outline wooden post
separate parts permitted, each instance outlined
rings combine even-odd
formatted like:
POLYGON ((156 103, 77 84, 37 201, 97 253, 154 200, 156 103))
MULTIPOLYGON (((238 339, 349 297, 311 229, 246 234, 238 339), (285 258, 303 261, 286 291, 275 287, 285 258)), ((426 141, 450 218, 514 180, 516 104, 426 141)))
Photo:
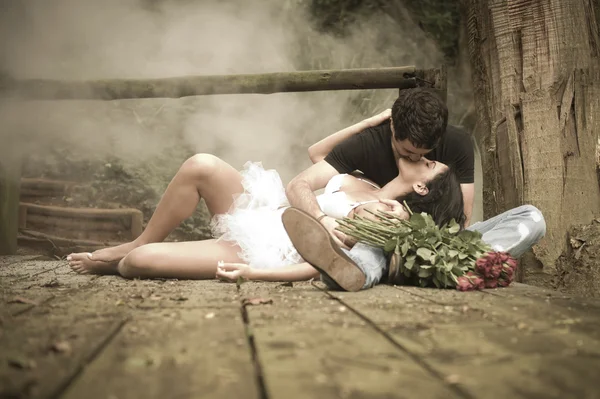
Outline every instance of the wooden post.
POLYGON ((11 255, 16 253, 17 249, 17 239, 19 220, 19 206, 20 188, 21 166, 21 156, 7 145, 0 155, 0 255, 11 255))
POLYGON ((131 233, 131 240, 134 240, 140 236, 143 231, 143 214, 141 211, 137 210, 137 211, 132 213, 131 218, 131 227, 130 225, 131 233))
POLYGON ((442 65, 442 67, 438 68, 423 70, 417 70, 415 74, 416 83, 418 87, 425 87, 433 89, 443 100, 445 103, 447 100, 447 70, 445 65, 442 65))
POLYGON ((417 83, 415 76, 416 69, 413 65, 404 67, 350 69, 344 70, 323 70, 257 74, 197 76, 190 76, 159 79, 120 79, 85 81, 66 81, 39 79, 17 80, 0 74, 0 96, 42 100, 83 99, 109 100, 143 98, 177 98, 202 95, 255 93, 266 94, 281 92, 293 92, 397 88, 405 88, 416 87, 417 83))
MULTIPOLYGON (((28 209, 26 204, 20 202, 19 207, 18 224, 18 228, 19 230, 28 228, 27 227, 27 213, 28 209)), ((22 179, 21 181, 21 186, 22 184, 22 179)))

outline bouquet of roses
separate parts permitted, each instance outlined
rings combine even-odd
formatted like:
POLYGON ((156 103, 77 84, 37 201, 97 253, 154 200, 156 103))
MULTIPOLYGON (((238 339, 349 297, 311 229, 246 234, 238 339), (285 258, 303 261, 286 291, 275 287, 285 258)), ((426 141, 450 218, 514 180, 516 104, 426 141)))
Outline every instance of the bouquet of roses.
POLYGON ((404 204, 411 217, 407 221, 394 215, 383 212, 372 213, 376 220, 360 217, 340 219, 338 230, 360 242, 381 248, 391 256, 391 270, 389 282, 397 284, 414 284, 422 287, 455 288, 462 291, 479 290, 485 288, 506 287, 512 282, 517 265, 516 260, 507 253, 493 251, 489 245, 482 241, 480 233, 462 229, 454 220, 441 228, 436 225, 431 216, 425 213, 414 213, 404 204))

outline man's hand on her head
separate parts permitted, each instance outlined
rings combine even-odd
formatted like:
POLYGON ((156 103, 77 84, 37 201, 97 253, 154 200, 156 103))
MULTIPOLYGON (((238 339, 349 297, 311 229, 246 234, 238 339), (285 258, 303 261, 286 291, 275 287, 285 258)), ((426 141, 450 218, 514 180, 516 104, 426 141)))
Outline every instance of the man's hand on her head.
POLYGON ((345 234, 337 230, 338 225, 337 221, 333 218, 328 216, 324 216, 320 221, 320 222, 328 231, 332 237, 335 243, 341 248, 350 249, 344 242, 347 238, 345 234))

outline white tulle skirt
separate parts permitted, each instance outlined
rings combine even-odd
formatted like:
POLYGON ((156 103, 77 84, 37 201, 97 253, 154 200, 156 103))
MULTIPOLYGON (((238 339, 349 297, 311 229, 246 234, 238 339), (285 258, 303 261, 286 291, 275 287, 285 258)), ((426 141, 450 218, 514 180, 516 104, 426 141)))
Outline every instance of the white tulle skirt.
POLYGON ((225 214, 214 215, 211 221, 211 229, 213 237, 238 245, 242 249, 238 256, 252 267, 264 269, 270 269, 303 262, 303 260, 293 246, 282 224, 281 216, 288 202, 285 193, 285 189, 278 173, 274 170, 265 170, 260 162, 247 162, 242 171, 244 192, 235 198, 230 210, 225 214))

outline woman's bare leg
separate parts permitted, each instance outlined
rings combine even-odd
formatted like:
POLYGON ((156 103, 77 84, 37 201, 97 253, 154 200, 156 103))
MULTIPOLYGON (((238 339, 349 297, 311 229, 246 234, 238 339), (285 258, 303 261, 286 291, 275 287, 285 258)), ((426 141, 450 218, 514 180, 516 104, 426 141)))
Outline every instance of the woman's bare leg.
POLYGON ((217 157, 209 154, 198 154, 185 161, 168 186, 146 228, 140 236, 132 242, 96 251, 92 254, 86 253, 72 254, 67 258, 73 270, 79 273, 117 273, 117 263, 134 249, 145 244, 161 242, 184 220, 192 215, 196 209, 201 198, 203 198, 211 215, 227 212, 233 201, 233 194, 243 193, 242 175, 233 167, 217 157))
POLYGON ((152 243, 135 248, 118 263, 117 272, 125 278, 158 278, 197 279, 215 279, 218 261, 231 262, 242 262, 237 253, 241 251, 238 246, 230 243, 214 240, 202 240, 204 241, 183 242, 152 243))

